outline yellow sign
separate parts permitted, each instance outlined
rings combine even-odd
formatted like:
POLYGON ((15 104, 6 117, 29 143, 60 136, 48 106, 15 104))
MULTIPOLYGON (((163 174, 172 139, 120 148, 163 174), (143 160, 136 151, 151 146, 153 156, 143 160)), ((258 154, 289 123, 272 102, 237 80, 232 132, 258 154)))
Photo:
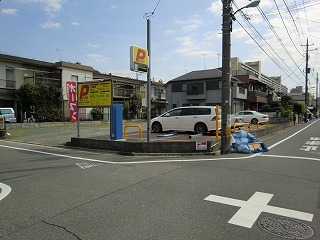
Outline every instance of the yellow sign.
POLYGON ((81 107, 104 107, 111 106, 112 102, 112 82, 110 79, 110 81, 88 82, 86 82, 78 83, 77 92, 78 106, 81 107))
POLYGON ((147 72, 148 70, 149 58, 148 54, 148 50, 135 46, 131 46, 130 49, 130 70, 134 71, 138 71, 147 72))

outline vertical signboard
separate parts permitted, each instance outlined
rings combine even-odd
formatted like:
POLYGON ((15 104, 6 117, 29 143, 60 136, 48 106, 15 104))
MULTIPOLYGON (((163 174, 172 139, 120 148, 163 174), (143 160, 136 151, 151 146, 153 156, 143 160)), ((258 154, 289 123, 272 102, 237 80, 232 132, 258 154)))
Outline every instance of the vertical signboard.
POLYGON ((130 69, 131 71, 142 72, 148 72, 149 58, 148 54, 148 50, 135 46, 131 46, 130 49, 130 69))
POLYGON ((75 82, 67 82, 67 96, 69 108, 70 114, 70 118, 72 122, 76 122, 78 121, 78 117, 77 100, 77 83, 75 82))

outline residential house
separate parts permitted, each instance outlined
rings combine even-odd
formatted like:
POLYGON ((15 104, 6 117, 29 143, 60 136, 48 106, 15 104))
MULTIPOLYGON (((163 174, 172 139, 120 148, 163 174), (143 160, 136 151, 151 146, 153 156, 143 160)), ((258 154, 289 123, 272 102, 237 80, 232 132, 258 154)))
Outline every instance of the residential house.
MULTIPOLYGON (((16 94, 17 90, 25 83, 35 84, 53 84, 62 88, 63 94, 63 115, 65 118, 69 117, 69 110, 67 106, 66 83, 68 81, 88 81, 93 79, 93 74, 94 70, 92 67, 86 66, 76 63, 72 63, 60 61, 61 62, 53 63, 3 54, 0 54, 0 107, 10 107, 14 108, 17 115, 18 122, 23 122, 24 114, 22 111, 21 103, 17 101, 16 94)), ((85 109, 81 109, 80 113, 83 118, 87 118, 90 113, 85 109)))
MULTIPOLYGON (((166 88, 167 110, 177 107, 184 106, 200 106, 205 105, 210 106, 221 105, 222 89, 222 73, 220 69, 208 69, 206 70, 192 71, 169 81, 166 84, 166 88)), ((247 99, 247 90, 239 85, 241 82, 235 78, 231 78, 231 94, 232 98, 231 105, 232 113, 244 109, 245 100, 247 99)))
POLYGON ((243 83, 238 85, 240 85, 248 90, 248 97, 245 103, 244 109, 258 110, 268 103, 275 101, 279 101, 279 97, 286 95, 288 90, 285 86, 281 84, 281 76, 274 77, 270 77, 262 73, 261 68, 261 62, 259 61, 242 63, 238 58, 231 58, 231 66, 232 76, 238 79, 243 83))

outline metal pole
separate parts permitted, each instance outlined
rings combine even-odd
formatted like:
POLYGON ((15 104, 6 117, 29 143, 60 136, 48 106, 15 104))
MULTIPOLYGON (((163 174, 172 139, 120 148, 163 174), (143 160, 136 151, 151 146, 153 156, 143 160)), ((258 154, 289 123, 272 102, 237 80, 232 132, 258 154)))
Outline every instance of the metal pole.
POLYGON ((150 35, 150 18, 147 18, 147 47, 149 60, 147 76, 147 141, 149 144, 150 140, 151 130, 150 126, 151 116, 151 54, 150 35))
POLYGON ((317 72, 316 86, 316 117, 318 117, 318 93, 319 89, 318 88, 319 84, 318 81, 319 83, 318 74, 317 72))
POLYGON ((231 0, 223 1, 223 14, 222 33, 223 31, 222 40, 222 98, 221 105, 222 109, 221 114, 222 112, 221 121, 221 154, 225 154, 229 152, 231 142, 231 138, 227 133, 227 128, 228 114, 230 114, 230 83, 231 79, 230 72, 230 63, 231 33, 231 11, 232 9, 231 4, 231 0))
MULTIPOLYGON (((307 37, 306 52, 306 60, 305 77, 305 104, 307 109, 308 109, 308 39, 307 37)), ((306 111, 304 115, 304 121, 307 122, 307 115, 308 117, 307 111, 306 111)))

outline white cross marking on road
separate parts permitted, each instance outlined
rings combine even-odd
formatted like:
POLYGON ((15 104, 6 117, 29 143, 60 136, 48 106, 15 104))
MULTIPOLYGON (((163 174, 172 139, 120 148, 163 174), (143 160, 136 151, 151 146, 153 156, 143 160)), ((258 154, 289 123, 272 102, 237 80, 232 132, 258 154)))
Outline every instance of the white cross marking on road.
POLYGON ((260 192, 256 192, 248 201, 239 200, 215 195, 210 195, 204 199, 204 200, 235 206, 240 207, 236 214, 228 221, 228 223, 248 228, 251 228, 261 213, 264 212, 292 218, 303 220, 311 222, 313 218, 313 214, 306 213, 288 209, 271 206, 268 205, 268 203, 274 195, 272 194, 264 193, 260 192))

